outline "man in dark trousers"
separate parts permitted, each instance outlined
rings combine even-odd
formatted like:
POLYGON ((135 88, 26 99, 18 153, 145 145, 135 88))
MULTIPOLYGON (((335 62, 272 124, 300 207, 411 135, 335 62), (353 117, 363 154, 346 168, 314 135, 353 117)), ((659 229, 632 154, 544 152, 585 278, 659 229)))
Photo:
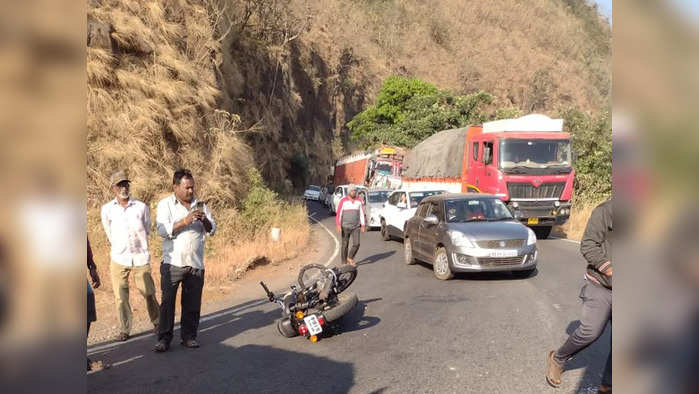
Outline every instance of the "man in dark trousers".
MULTIPOLYGON (((546 379, 551 386, 558 387, 561 383, 561 377, 565 362, 573 357, 598 339, 602 334, 608 322, 611 322, 612 312, 612 247, 611 243, 612 233, 612 200, 607 200, 595 208, 587 224, 581 243, 581 252, 587 262, 587 270, 585 276, 585 282, 579 295, 583 302, 583 309, 580 325, 558 350, 550 352, 548 356, 546 379)), ((610 393, 612 389, 612 363, 611 342, 610 338, 610 350, 599 389, 599 393, 610 393)))
POLYGON ((164 352, 168 350, 173 336, 176 296, 179 285, 182 284, 181 303, 181 344, 188 348, 198 348, 200 344, 196 341, 200 316, 201 299, 204 282, 204 254, 205 236, 215 234, 216 225, 207 205, 195 198, 194 179, 190 171, 182 169, 175 172, 173 178, 173 194, 160 201, 157 207, 157 231, 163 239, 163 262, 160 267, 162 295, 158 341, 153 350, 157 352, 164 352))
POLYGON ((348 195, 339 201, 336 218, 336 224, 338 232, 342 234, 342 264, 348 263, 355 266, 354 258, 360 246, 360 231, 365 232, 365 210, 363 205, 361 199, 357 198, 357 192, 355 188, 351 187, 348 195), (352 248, 348 250, 350 237, 352 240, 352 248))

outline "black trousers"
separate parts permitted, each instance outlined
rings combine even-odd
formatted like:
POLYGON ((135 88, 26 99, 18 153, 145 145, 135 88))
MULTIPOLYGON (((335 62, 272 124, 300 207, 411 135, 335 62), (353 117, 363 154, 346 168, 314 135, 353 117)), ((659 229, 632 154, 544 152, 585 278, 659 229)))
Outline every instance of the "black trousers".
POLYGON ((162 263, 160 267, 162 298, 160 309, 160 319, 158 340, 170 343, 173 337, 176 296, 179 285, 182 284, 181 303, 181 336, 182 340, 196 339, 197 335, 200 316, 202 291, 204 282, 204 270, 197 269, 190 267, 180 267, 162 263))
POLYGON ((360 246, 360 239, 361 227, 351 228, 346 228, 342 227, 342 247, 341 251, 342 261, 343 264, 347 262, 347 257, 354 259, 355 256, 360 246), (352 240, 352 247, 353 248, 349 249, 349 245, 350 237, 352 240))
MULTIPOLYGON (((562 346, 556 352, 554 356, 557 362, 561 365, 594 342, 601 336, 608 322, 611 322, 612 312, 612 290, 606 288, 600 285, 588 282, 581 289, 580 297, 583 301, 583 309, 582 316, 580 320, 581 324, 562 346)), ((612 385, 612 364, 611 335, 610 337, 610 349, 602 379, 602 384, 608 385, 612 385)))

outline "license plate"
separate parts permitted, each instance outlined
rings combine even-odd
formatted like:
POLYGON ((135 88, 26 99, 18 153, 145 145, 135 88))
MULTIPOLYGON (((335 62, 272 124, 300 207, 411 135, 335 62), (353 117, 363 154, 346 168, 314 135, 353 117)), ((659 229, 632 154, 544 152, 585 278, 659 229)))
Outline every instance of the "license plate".
POLYGON ((312 315, 304 317, 304 321, 309 331, 310 336, 311 335, 316 335, 322 332, 322 328, 320 324, 316 315, 312 315))
POLYGON ((494 251, 490 252, 489 256, 492 257, 496 258, 513 257, 517 256, 517 250, 496 250, 498 251, 494 251))
POLYGON ((533 217, 535 218, 528 218, 528 224, 531 225, 535 225, 539 223, 539 218, 533 217))

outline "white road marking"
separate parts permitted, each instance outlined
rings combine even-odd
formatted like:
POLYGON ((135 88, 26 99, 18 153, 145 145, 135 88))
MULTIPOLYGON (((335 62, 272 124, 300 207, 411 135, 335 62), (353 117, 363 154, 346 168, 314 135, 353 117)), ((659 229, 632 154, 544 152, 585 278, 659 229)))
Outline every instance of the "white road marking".
POLYGON ((328 261, 324 264, 326 267, 330 265, 335 259, 339 253, 340 250, 339 241, 335 235, 334 233, 318 220, 313 217, 316 213, 313 213, 308 217, 312 220, 321 226, 332 238, 334 240, 335 246, 333 254, 328 261))
MULTIPOLYGON (((127 343, 133 342, 152 335, 149 331, 140 335, 134 336, 123 342, 103 344, 88 348, 88 355, 93 355, 107 351, 118 347, 127 343)), ((226 310, 203 317, 200 319, 200 323, 212 320, 222 316, 237 312, 244 309, 265 304, 269 301, 265 299, 251 304, 230 310, 226 310)), ((315 212, 308 216, 312 220, 318 224, 330 235, 334 242, 335 246, 333 254, 330 259, 323 265, 327 267, 332 263, 339 253, 340 248, 338 239, 329 229, 318 220, 314 218, 315 212)), ((202 332, 226 323, 222 323, 199 331, 202 332)), ((180 330, 180 325, 176 324, 173 331, 180 330)))
POLYGON ((580 241, 573 240, 565 238, 553 237, 549 237, 549 239, 560 240, 573 243, 580 244, 580 241))
MULTIPOLYGON (((139 355, 122 361, 116 362, 111 364, 111 367, 114 367, 125 364, 132 361, 145 357, 143 355, 139 355)), ((98 371, 96 370, 88 371, 87 374, 88 375, 105 370, 106 369, 102 369, 98 371)))
POLYGON ((219 323, 206 328, 202 329, 199 330, 200 333, 203 332, 219 327, 233 322, 237 320, 238 320, 238 318, 234 318, 222 323, 219 323))

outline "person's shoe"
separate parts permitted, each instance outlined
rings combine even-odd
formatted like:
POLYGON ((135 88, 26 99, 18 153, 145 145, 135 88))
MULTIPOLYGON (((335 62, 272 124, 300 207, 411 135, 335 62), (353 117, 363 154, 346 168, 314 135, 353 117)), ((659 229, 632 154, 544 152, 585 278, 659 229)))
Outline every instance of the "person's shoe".
POLYGON ((600 384, 600 385, 598 389, 598 393, 612 394, 612 386, 610 385, 600 384))
POLYGON ((117 341, 123 342, 129 339, 129 334, 121 332, 116 338, 117 341))
POLYGON ((200 346, 198 342, 196 340, 192 339, 187 339, 189 340, 184 340, 180 343, 185 347, 190 348, 199 348, 200 346))
POLYGON ((548 356, 547 361, 547 368, 546 379, 549 385, 555 388, 559 387, 561 383, 561 377, 563 369, 563 365, 559 364, 554 358, 555 351, 551 351, 548 356))
POLYGON ((158 352, 160 353, 165 352, 169 349, 169 345, 166 341, 162 340, 161 340, 154 346, 153 350, 154 352, 158 352))

